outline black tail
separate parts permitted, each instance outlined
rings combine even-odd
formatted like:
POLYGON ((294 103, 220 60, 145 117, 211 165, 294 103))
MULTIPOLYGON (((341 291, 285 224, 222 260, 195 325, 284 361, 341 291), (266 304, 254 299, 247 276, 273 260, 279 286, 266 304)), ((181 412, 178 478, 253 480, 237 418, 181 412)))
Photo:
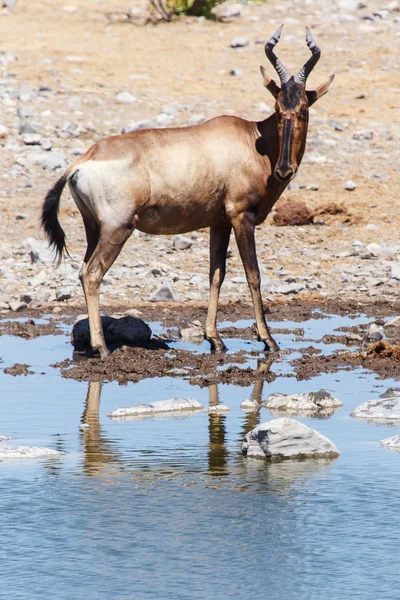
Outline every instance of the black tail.
POLYGON ((68 254, 66 246, 66 241, 65 234, 58 220, 58 212, 61 195, 68 178, 64 174, 48 192, 43 203, 41 218, 41 224, 49 241, 49 245, 56 250, 57 265, 59 265, 62 259, 64 252, 68 254))

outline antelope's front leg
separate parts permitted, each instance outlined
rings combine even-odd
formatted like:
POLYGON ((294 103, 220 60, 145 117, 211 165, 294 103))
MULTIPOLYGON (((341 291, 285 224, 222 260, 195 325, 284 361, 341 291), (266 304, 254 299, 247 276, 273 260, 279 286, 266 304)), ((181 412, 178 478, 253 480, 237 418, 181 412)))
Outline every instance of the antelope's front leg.
POLYGON ((210 227, 210 297, 205 329, 205 337, 210 343, 212 351, 224 351, 226 348, 219 335, 216 328, 216 324, 219 294, 221 286, 225 276, 226 264, 226 255, 231 231, 231 227, 222 228, 220 227, 210 227))
POLYGON ((256 253, 255 238, 255 216, 251 213, 242 213, 235 217, 232 222, 236 240, 250 290, 254 309, 259 340, 263 342, 266 350, 274 351, 278 351, 279 347, 272 337, 270 333, 265 319, 260 288, 260 275, 256 253))

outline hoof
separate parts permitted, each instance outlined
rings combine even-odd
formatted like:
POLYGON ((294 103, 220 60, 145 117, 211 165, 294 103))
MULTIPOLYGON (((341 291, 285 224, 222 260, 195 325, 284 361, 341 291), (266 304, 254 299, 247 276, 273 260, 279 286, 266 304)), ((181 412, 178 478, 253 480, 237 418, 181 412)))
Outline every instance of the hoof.
POLYGON ((281 351, 278 345, 275 341, 271 339, 272 340, 259 340, 262 341, 264 344, 264 349, 265 351, 273 353, 281 351))
POLYGON ((209 341, 211 348, 211 352, 215 353, 220 352, 225 352, 227 351, 227 347, 225 345, 222 341, 223 340, 218 340, 207 338, 205 338, 209 341))

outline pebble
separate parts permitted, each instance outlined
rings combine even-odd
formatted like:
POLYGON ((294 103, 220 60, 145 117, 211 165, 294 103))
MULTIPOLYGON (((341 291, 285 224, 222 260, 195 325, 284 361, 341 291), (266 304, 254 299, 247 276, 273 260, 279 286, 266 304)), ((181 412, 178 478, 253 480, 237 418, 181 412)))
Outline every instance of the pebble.
POLYGON ((178 301, 178 296, 173 287, 170 281, 166 280, 149 298, 149 301, 153 302, 164 301, 178 301))
POLYGON ((190 239, 183 236, 174 236, 172 244, 173 249, 178 251, 190 249, 193 245, 193 243, 190 239))
POLYGON ((348 191, 354 191, 356 189, 356 185, 352 180, 348 180, 345 185, 344 189, 348 191))
POLYGON ((230 43, 230 47, 233 48, 238 48, 245 47, 249 45, 249 39, 246 37, 242 36, 238 36, 238 37, 233 38, 231 42, 230 43))
POLYGON ((370 342, 376 342, 384 338, 384 331, 383 327, 379 326, 378 327, 375 323, 371 323, 369 327, 367 333, 367 340, 370 342))
POLYGON ((131 103, 135 103, 137 100, 137 98, 133 96, 133 95, 126 91, 125 91, 118 93, 116 96, 116 101, 119 103, 126 103, 130 104, 131 103))

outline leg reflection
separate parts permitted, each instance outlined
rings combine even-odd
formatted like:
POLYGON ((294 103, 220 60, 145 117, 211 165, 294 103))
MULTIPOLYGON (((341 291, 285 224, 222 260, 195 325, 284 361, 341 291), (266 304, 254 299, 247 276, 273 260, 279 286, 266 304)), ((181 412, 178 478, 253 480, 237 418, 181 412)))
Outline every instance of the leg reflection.
POLYGON ((113 464, 120 464, 120 460, 115 452, 110 441, 102 435, 102 429, 99 418, 99 410, 102 385, 100 382, 89 382, 84 412, 82 416, 82 424, 88 426, 82 429, 82 440, 84 448, 84 461, 83 468, 85 473, 92 476, 107 473, 107 467, 113 464))
MULTIPOLYGON (((226 447, 226 415, 211 413, 208 415, 209 421, 208 430, 209 428, 209 443, 208 462, 210 475, 223 475, 228 473, 228 453, 226 447)), ((218 387, 216 383, 209 385, 209 405, 214 406, 218 405, 219 401, 218 387)))

